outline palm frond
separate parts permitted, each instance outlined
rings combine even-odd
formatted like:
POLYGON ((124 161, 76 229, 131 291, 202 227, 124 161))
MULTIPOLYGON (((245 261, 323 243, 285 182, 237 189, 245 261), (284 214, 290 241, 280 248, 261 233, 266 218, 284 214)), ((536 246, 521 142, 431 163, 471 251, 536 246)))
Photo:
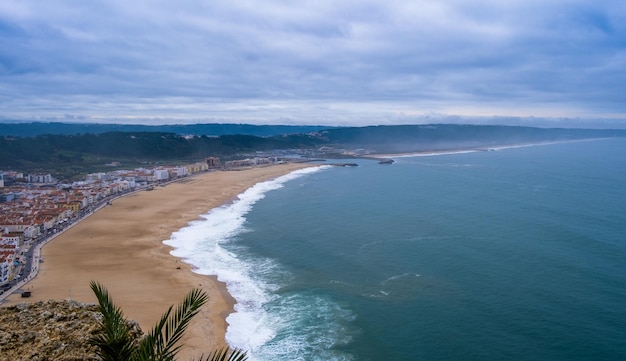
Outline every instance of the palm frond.
POLYGON ((105 361, 124 361, 129 360, 134 350, 133 341, 124 316, 122 310, 114 304, 105 287, 95 281, 91 281, 90 286, 98 301, 99 305, 99 310, 103 316, 100 324, 103 332, 92 337, 88 342, 92 345, 96 346, 96 352, 99 358, 105 361))
POLYGON ((205 292, 199 289, 192 289, 172 314, 172 306, 165 312, 158 323, 141 343, 138 351, 139 359, 144 360, 169 361, 174 359, 181 347, 178 343, 182 337, 190 321, 199 311, 200 307, 206 303, 208 298, 205 292))
MULTIPOLYGON (((179 343, 192 318, 197 315, 201 307, 207 302, 208 298, 205 292, 199 289, 194 289, 189 292, 181 303, 175 310, 170 306, 152 330, 137 344, 126 321, 122 310, 113 303, 107 290, 99 283, 93 281, 89 284, 97 298, 102 316, 101 324, 102 332, 90 338, 89 343, 97 347, 97 356, 104 361, 174 361, 177 354, 181 347, 179 343)), ((225 348, 211 353, 206 359, 202 355, 199 361, 244 361, 248 359, 246 353, 237 349, 233 350, 225 348)))
POLYGON ((217 350, 210 354, 205 358, 203 356, 197 361, 243 361, 247 360, 247 353, 241 350, 237 349, 231 349, 227 347, 220 350, 217 350))

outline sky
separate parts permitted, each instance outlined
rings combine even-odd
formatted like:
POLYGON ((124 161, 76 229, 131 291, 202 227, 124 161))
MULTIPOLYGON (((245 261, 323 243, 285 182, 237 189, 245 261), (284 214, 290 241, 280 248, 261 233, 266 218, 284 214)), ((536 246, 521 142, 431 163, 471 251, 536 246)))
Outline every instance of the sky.
POLYGON ((266 124, 355 125, 455 122, 573 126, 626 127, 626 0, 361 0, 357 1, 219 0, 0 0, 0 122, 36 120, 162 124, 208 122, 266 124))

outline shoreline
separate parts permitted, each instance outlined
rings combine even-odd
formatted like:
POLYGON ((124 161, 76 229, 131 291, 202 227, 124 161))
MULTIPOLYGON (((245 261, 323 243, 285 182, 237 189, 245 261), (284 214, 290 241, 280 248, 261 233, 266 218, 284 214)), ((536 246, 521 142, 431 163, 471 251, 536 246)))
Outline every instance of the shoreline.
POLYGON ((191 323, 182 342, 184 346, 178 356, 182 359, 197 358, 203 353, 225 346, 226 318, 233 310, 235 300, 228 292, 224 283, 218 281, 216 276, 208 276, 195 273, 191 265, 169 253, 174 249, 164 243, 172 234, 211 210, 233 201, 237 196, 256 184, 314 165, 298 163, 289 163, 230 171, 218 171, 198 175, 146 192, 132 193, 118 199, 70 228, 43 247, 40 255, 45 261, 39 265, 39 274, 20 289, 33 293, 30 298, 21 298, 20 293, 10 295, 2 306, 53 299, 70 299, 87 303, 96 303, 95 297, 89 288, 89 282, 94 279, 107 287, 114 301, 122 308, 127 318, 138 322, 144 332, 148 332, 170 305, 177 305, 189 290, 195 287, 202 288, 209 296, 209 301, 191 323))
POLYGON ((497 145, 467 148, 452 149, 430 150, 416 151, 397 153, 392 153, 368 154, 363 158, 378 160, 409 157, 432 156, 452 154, 459 154, 489 151, 496 151, 508 149, 512 149, 526 147, 538 146, 559 144, 602 140, 611 139, 613 138, 585 138, 581 139, 559 140, 534 143, 523 143, 515 144, 497 145))

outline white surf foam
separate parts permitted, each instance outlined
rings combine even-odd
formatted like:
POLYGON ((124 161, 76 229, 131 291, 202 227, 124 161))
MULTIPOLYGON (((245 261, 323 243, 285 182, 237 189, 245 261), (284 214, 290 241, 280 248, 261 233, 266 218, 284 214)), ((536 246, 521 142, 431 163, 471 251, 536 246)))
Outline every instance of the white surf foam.
POLYGON ((383 286, 392 281, 395 281, 404 278, 408 277, 412 278, 416 277, 420 277, 420 275, 416 273, 405 273, 401 274, 395 275, 381 282, 380 284, 383 285, 383 286))
POLYGON ((201 220, 195 221, 171 235, 164 243, 174 248, 171 254, 192 265, 195 272, 208 275, 217 275, 217 279, 225 283, 230 294, 236 299, 235 312, 227 317, 229 325, 226 336, 227 341, 231 346, 249 350, 251 361, 255 360, 254 352, 276 336, 276 321, 267 320, 270 316, 264 308, 266 304, 276 297, 272 293, 278 286, 262 282, 262 274, 281 272, 279 266, 270 260, 241 260, 239 249, 229 243, 238 235, 245 231, 246 214, 250 211, 255 203, 265 197, 266 192, 280 188, 288 181, 325 169, 331 168, 331 165, 298 170, 270 181, 259 183, 237 196, 234 202, 214 209, 201 216, 201 220))
POLYGON ((468 149, 466 150, 447 150, 427 152, 406 153, 404 154, 395 154, 388 157, 395 159, 398 158, 426 157, 438 156, 443 155, 462 154, 478 152, 481 150, 475 149, 468 149))

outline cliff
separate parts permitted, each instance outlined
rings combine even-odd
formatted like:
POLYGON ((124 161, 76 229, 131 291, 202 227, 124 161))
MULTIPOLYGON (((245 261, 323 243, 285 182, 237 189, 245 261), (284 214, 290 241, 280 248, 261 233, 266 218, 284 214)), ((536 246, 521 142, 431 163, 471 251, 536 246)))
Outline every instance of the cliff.
MULTIPOLYGON (((88 339, 100 330, 99 323, 101 315, 97 310, 97 306, 70 301, 46 301, 32 304, 21 304, 9 307, 0 307, 0 361, 16 361, 21 360, 44 361, 64 361, 97 360, 94 348, 87 344, 88 339)), ((134 334, 139 338, 142 333, 137 323, 131 323, 134 334)))

